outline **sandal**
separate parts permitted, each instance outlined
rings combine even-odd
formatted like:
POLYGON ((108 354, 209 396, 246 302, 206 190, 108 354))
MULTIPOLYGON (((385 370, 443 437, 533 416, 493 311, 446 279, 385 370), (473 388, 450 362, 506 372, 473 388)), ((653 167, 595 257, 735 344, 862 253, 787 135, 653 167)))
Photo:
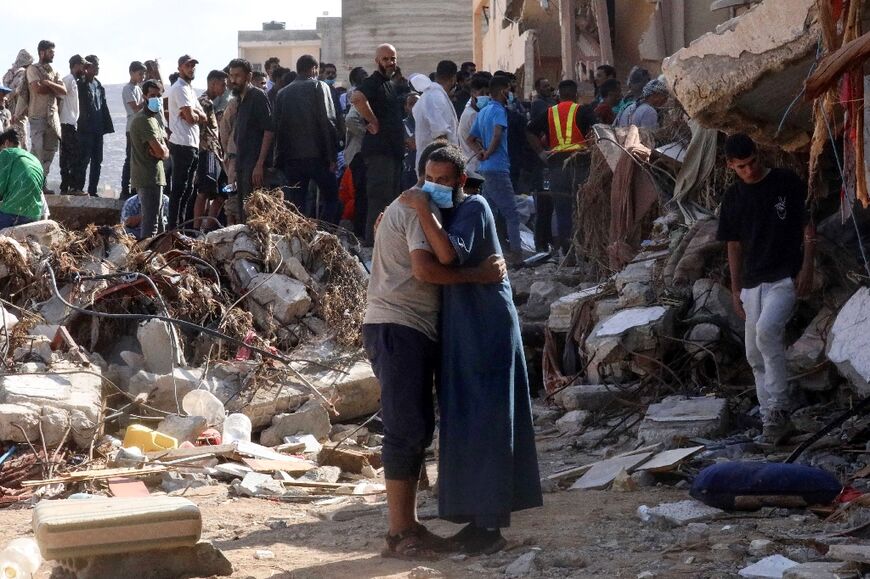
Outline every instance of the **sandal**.
POLYGON ((386 547, 381 551, 381 556, 385 558, 393 558, 410 561, 417 560, 422 560, 433 561, 438 559, 437 554, 426 544, 426 540, 421 535, 418 528, 415 527, 395 535, 385 534, 386 547))

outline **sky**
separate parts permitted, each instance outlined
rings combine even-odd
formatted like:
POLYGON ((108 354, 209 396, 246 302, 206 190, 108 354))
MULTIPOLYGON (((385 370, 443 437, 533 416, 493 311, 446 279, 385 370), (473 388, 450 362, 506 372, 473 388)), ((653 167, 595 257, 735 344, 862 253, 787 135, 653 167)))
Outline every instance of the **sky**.
POLYGON ((96 54, 100 59, 100 80, 105 84, 119 84, 129 81, 128 66, 131 61, 158 58, 164 79, 176 69, 178 56, 189 54, 200 61, 194 86, 203 89, 208 70, 224 67, 237 53, 237 31, 242 30, 261 30, 263 22, 274 21, 286 22, 286 28, 314 29, 317 16, 340 16, 341 0, 172 0, 156 2, 126 2, 122 0, 41 0, 32 4, 28 2, 10 3, 4 6, 3 29, 3 48, 0 52, 0 75, 10 67, 20 49, 25 47, 36 58, 36 46, 44 38, 57 44, 54 66, 63 76, 69 72, 68 61, 73 54, 96 54))

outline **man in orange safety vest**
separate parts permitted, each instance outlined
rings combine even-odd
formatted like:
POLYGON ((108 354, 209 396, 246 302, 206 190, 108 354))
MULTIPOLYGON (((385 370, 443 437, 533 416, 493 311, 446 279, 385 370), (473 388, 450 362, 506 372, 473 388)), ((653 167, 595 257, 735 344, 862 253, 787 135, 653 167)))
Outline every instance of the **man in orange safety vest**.
POLYGON ((589 158, 584 153, 587 149, 585 136, 596 122, 593 106, 578 104, 578 84, 571 80, 564 80, 558 85, 559 103, 532 120, 527 126, 527 134, 530 145, 545 165, 543 183, 539 183, 541 191, 535 195, 536 211, 535 244, 538 251, 547 251, 549 245, 567 252, 570 248, 572 236, 573 207, 577 186, 587 179, 589 168, 589 158), (552 219, 554 211, 556 218, 556 232, 552 232, 552 219))

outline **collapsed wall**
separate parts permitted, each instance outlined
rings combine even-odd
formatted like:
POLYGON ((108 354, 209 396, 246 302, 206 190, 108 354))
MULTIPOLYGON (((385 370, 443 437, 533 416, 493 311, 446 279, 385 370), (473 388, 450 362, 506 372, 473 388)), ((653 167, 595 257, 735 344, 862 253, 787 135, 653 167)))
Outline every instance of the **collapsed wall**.
POLYGON ((787 150, 797 150, 809 144, 813 130, 811 106, 798 96, 815 60, 819 38, 819 27, 815 0, 767 0, 743 15, 720 26, 716 32, 708 33, 664 61, 663 72, 680 103, 691 117, 704 126, 729 132, 744 131, 761 143, 780 146, 787 150))

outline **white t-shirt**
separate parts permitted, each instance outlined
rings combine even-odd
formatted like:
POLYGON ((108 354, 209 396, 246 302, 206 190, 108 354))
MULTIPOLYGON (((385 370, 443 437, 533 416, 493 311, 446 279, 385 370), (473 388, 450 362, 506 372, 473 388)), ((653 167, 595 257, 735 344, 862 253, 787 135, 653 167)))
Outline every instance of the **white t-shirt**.
POLYGON ((472 106, 470 98, 459 120, 458 136, 459 138, 459 144, 463 153, 468 161, 466 167, 468 171, 478 172, 480 160, 475 150, 466 142, 470 134, 478 113, 472 106))
POLYGON ((60 123, 75 126, 78 120, 80 112, 78 86, 75 78, 71 73, 62 79, 63 83, 66 88, 67 94, 59 98, 59 115, 60 123))
POLYGON ((415 120, 415 138, 417 150, 416 161, 418 167, 423 150, 437 137, 444 135, 451 144, 459 144, 457 135, 458 121, 455 108, 449 96, 440 84, 432 83, 424 92, 413 109, 412 113, 415 120))
POLYGON ((129 133, 132 120, 137 111, 129 104, 132 102, 138 105, 142 103, 143 99, 143 94, 141 89, 138 85, 128 82, 122 90, 122 97, 124 106, 126 113, 126 132, 129 133))
POLYGON ((170 143, 197 148, 199 147, 199 125, 186 122, 180 115, 180 108, 189 107, 193 110, 202 110, 195 93, 189 83, 180 78, 172 86, 167 93, 169 105, 169 128, 171 132, 170 143))

